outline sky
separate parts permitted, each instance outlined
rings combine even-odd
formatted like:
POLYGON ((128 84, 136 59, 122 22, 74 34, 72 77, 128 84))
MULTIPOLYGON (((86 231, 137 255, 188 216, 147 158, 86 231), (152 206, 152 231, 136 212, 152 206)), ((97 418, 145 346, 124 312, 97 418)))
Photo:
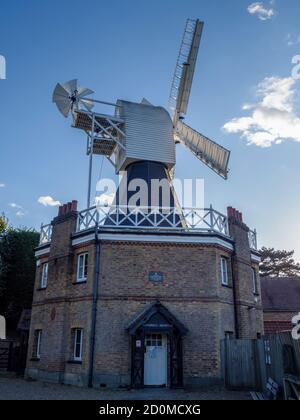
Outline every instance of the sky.
MULTIPOLYGON (((185 23, 188 17, 202 19, 205 24, 187 116, 186 123, 231 150, 230 173, 228 181, 221 179, 183 148, 177 147, 176 178, 205 178, 205 205, 212 204, 218 210, 225 213, 227 206, 233 206, 243 212, 244 218, 249 227, 257 229, 259 245, 296 250, 296 258, 300 261, 300 174, 299 167, 300 145, 300 80, 292 77, 292 58, 300 55, 300 0, 283 0, 255 2, 248 0, 117 0, 113 1, 99 0, 1 0, 0 27, 0 54, 6 59, 6 80, 0 80, 0 212, 4 212, 14 226, 39 227, 42 222, 47 223, 57 214, 57 204, 78 199, 80 209, 86 208, 88 162, 85 135, 71 127, 71 120, 62 118, 52 101, 52 93, 56 83, 78 78, 81 84, 94 90, 96 99, 113 102, 119 98, 139 102, 144 96, 153 104, 167 107, 172 78, 185 23)), ((93 191, 98 177, 114 177, 114 170, 109 162, 97 157, 94 166, 93 191)))

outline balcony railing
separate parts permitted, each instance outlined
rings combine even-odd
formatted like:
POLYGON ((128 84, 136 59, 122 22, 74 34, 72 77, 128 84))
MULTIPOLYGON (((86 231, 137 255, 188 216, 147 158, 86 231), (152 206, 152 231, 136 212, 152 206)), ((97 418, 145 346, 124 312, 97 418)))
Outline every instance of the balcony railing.
POLYGON ((79 212, 77 226, 77 231, 87 230, 96 226, 100 227, 115 228, 143 229, 158 230, 174 230, 190 232, 216 232, 229 237, 228 221, 226 216, 218 212, 211 207, 207 209, 200 209, 186 208, 180 209, 176 208, 142 207, 116 206, 98 206, 79 212))
POLYGON ((51 242, 52 230, 52 225, 50 224, 46 224, 48 225, 41 225, 40 237, 40 241, 39 243, 40 245, 44 245, 51 242))
MULTIPOLYGON (((150 207, 150 208, 106 205, 99 205, 79 212, 78 215, 76 231, 81 232, 94 228, 101 229, 105 228, 114 229, 123 229, 136 230, 155 231, 159 232, 166 231, 182 233, 205 233, 210 234, 215 233, 230 238, 227 216, 215 210, 211 207, 203 209, 187 208, 166 208, 150 207)), ((40 241, 40 246, 51 242, 52 229, 52 225, 42 225, 40 241)), ((251 249, 257 249, 256 231, 249 231, 249 243, 251 249)))

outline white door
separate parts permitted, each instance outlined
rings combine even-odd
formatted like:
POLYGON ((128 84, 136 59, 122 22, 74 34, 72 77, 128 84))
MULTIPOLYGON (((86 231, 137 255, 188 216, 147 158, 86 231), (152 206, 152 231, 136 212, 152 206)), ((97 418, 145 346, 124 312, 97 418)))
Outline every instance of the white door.
POLYGON ((157 333, 153 334, 147 334, 145 338, 145 342, 146 350, 144 360, 144 385, 153 386, 162 386, 167 384, 167 337, 162 334, 157 333))

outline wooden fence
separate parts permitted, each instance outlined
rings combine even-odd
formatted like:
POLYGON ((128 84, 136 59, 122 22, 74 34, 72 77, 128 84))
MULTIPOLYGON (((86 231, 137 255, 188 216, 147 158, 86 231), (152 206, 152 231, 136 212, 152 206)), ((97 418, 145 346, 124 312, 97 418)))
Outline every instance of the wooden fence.
POLYGON ((13 346, 13 342, 9 340, 0 340, 0 371, 6 371, 10 369, 13 346))
POLYGON ((266 385, 269 377, 277 382, 279 386, 283 387, 283 378, 285 374, 300 375, 300 340, 293 340, 290 332, 288 332, 264 337, 258 340, 223 340, 221 344, 222 368, 226 387, 233 389, 250 389, 260 391, 266 391, 266 385))

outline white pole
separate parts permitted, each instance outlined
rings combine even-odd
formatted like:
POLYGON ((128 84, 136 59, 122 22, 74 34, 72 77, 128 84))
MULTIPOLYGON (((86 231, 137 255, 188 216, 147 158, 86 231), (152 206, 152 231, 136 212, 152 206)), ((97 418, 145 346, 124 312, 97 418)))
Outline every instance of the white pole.
POLYGON ((92 176, 92 172, 93 156, 92 149, 90 150, 89 163, 89 169, 88 182, 88 186, 87 203, 87 208, 90 208, 91 206, 91 186, 92 176))

